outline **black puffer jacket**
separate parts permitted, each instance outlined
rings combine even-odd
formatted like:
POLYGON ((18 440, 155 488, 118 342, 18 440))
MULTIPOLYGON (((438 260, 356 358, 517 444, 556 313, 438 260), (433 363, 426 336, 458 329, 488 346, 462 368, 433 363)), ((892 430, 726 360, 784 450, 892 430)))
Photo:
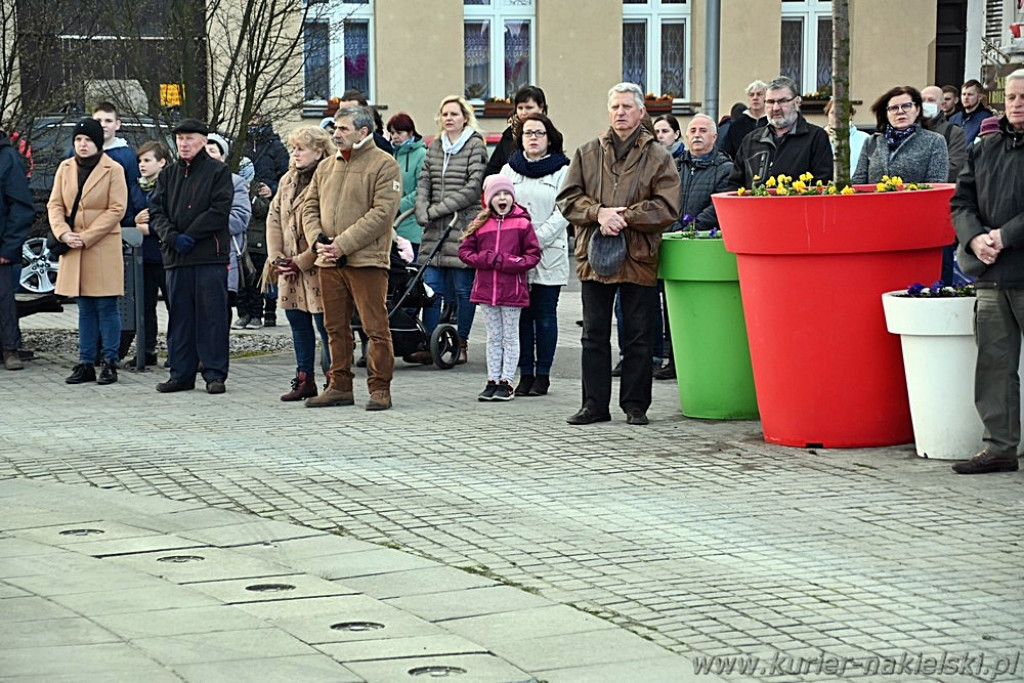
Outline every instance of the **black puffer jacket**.
POLYGON ((212 159, 201 149, 190 163, 180 159, 159 173, 156 190, 151 198, 150 218, 152 227, 160 238, 165 268, 201 265, 228 264, 230 251, 229 218, 234 196, 234 187, 230 170, 224 163, 212 159), (195 247, 187 254, 182 255, 173 248, 179 234, 187 234, 196 241, 195 247))
POLYGON ((245 141, 243 155, 249 158, 254 166, 256 179, 267 184, 276 195, 279 181, 288 170, 289 162, 289 155, 277 133, 273 131, 270 125, 264 124, 250 130, 249 134, 245 141))
POLYGON ((970 147, 966 166, 958 177, 956 191, 951 201, 955 229, 959 239, 969 252, 969 243, 975 237, 994 229, 1000 229, 1004 248, 993 265, 988 266, 978 278, 978 287, 1024 288, 1024 131, 1013 131, 1005 116, 1000 121, 1000 136, 993 135, 970 147))
MULTIPOLYGON (((733 161, 723 152, 717 150, 710 159, 695 159, 688 150, 677 160, 677 167, 681 180, 681 217, 687 215, 693 216, 699 229, 707 230, 718 226, 718 220, 711 198, 712 193, 728 191, 729 178, 733 168, 733 161)), ((678 220, 668 231, 677 230, 684 228, 678 220)))
POLYGON ((765 182, 768 178, 782 174, 796 178, 807 171, 813 175, 813 181, 827 182, 833 179, 833 154, 827 133, 820 127, 809 123, 799 114, 792 129, 778 142, 775 136, 775 129, 771 126, 755 129, 744 138, 734 159, 734 166, 730 180, 730 189, 751 188, 754 176, 759 176, 759 182, 765 182))

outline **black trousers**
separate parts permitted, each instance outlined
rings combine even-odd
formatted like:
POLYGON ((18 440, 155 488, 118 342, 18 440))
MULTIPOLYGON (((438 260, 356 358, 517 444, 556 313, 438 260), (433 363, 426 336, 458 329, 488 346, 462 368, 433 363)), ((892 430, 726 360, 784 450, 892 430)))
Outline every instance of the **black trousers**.
POLYGON ((225 380, 228 374, 229 346, 227 279, 228 273, 227 264, 177 267, 166 270, 169 310, 170 314, 168 336, 169 341, 170 377, 186 384, 193 383, 200 362, 204 365, 202 374, 205 381, 225 380))
POLYGON ((156 263, 144 262, 143 267, 145 354, 155 356, 158 330, 157 309, 159 292, 163 292, 165 303, 165 307, 169 307, 164 267, 162 263, 156 263))
POLYGON ((596 413, 608 413, 611 398, 612 370, 611 331, 616 292, 620 293, 622 303, 623 351, 619 404, 623 412, 636 407, 646 412, 651 402, 652 378, 652 341, 651 329, 654 316, 658 315, 658 288, 628 283, 608 284, 584 280, 581 284, 583 309, 582 358, 582 403, 596 413))

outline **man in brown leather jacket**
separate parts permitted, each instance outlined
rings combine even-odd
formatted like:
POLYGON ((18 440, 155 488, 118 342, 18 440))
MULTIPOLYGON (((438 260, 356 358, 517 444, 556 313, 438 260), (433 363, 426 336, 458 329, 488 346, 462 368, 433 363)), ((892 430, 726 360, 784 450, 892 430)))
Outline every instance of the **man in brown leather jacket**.
POLYGON ((646 413, 651 401, 652 369, 652 317, 658 314, 656 281, 662 230, 680 216, 680 181, 673 158, 641 124, 645 112, 643 91, 633 83, 619 83, 608 92, 608 109, 611 126, 606 134, 581 146, 575 153, 557 200, 562 213, 577 229, 577 273, 582 284, 583 322, 583 407, 566 422, 581 425, 610 420, 609 406, 611 397, 611 319, 616 292, 621 295, 623 312, 623 357, 619 404, 631 425, 648 424, 646 413))

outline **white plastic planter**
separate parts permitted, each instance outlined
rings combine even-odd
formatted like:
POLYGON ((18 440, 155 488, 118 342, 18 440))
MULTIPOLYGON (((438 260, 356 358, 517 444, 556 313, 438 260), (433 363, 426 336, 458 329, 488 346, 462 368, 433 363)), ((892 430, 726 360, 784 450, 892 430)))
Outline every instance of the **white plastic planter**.
POLYGON ((983 426, 974 405, 974 383, 977 349, 973 331, 975 297, 944 297, 928 298, 900 296, 904 291, 883 293, 882 298, 888 332, 900 335, 916 449, 918 456, 935 459, 967 459, 982 449, 983 426))

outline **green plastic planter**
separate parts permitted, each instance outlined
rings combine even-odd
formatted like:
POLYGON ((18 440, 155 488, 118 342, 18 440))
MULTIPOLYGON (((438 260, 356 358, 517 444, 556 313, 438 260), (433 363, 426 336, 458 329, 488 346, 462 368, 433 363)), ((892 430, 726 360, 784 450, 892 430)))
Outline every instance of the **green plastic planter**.
POLYGON ((722 239, 690 239, 679 233, 664 234, 660 252, 659 277, 664 280, 670 328, 682 413, 689 417, 711 419, 757 419, 758 411, 735 255, 726 251, 722 239))

